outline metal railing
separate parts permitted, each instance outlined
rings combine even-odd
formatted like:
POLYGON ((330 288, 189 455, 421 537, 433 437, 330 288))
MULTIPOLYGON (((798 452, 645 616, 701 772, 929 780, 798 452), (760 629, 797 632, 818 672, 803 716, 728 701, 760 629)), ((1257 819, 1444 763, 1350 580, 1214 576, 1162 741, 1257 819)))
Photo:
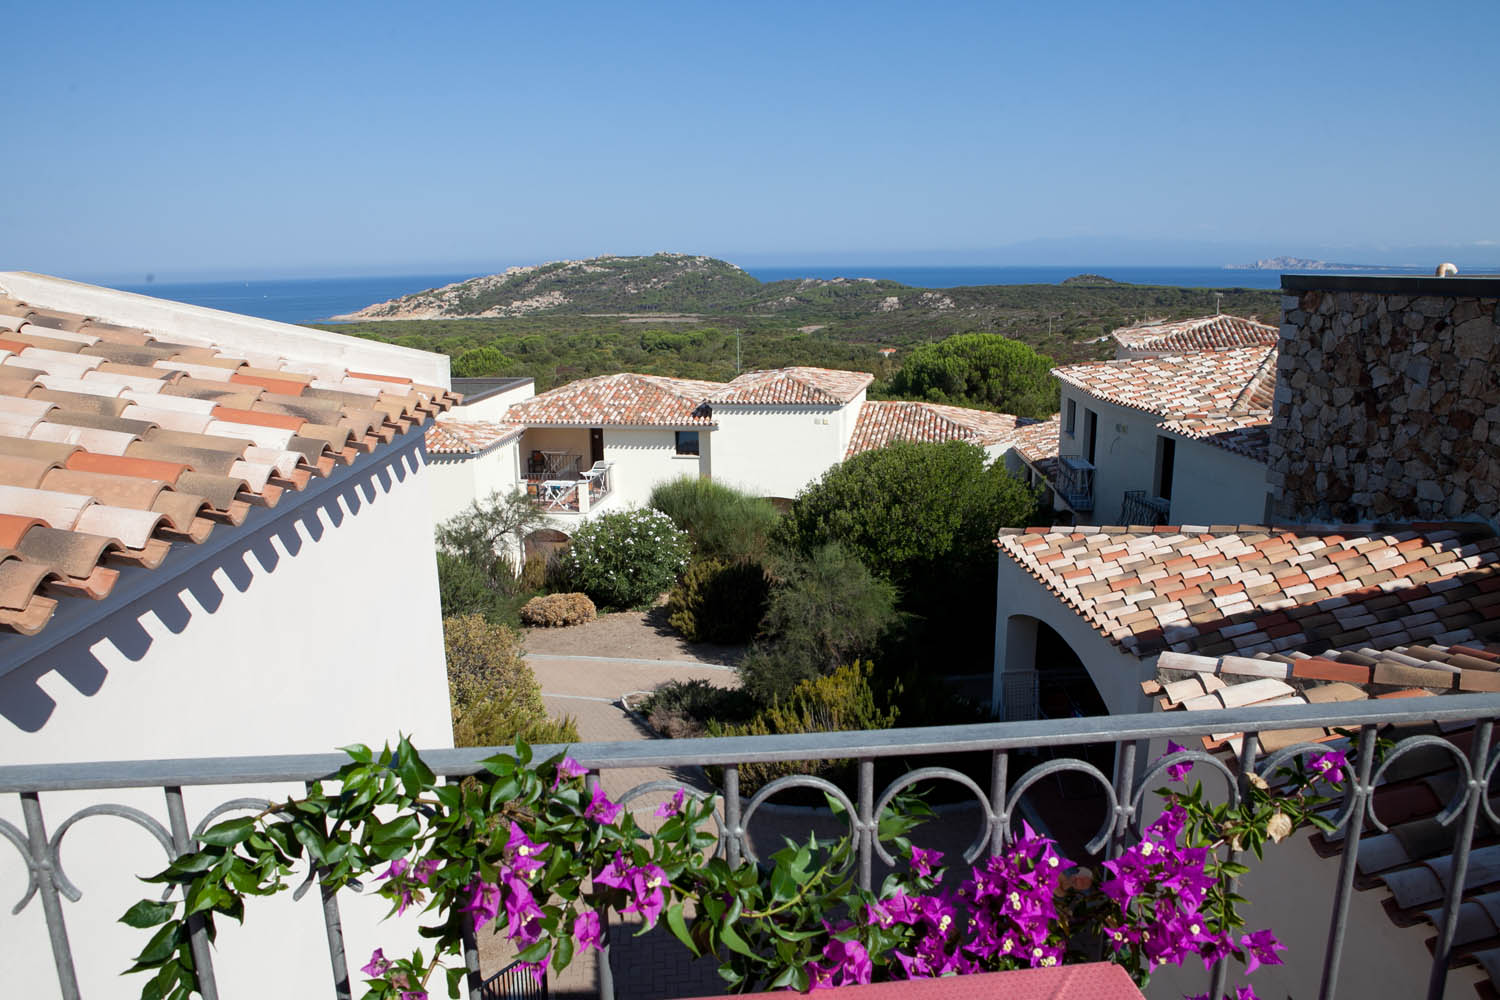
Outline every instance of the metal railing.
POLYGON ((1080 513, 1092 512, 1094 504, 1094 465, 1077 455, 1062 455, 1059 460, 1058 469, 1057 490, 1070 509, 1080 513))
MULTIPOLYGON (((1106 803, 1105 818, 1086 849, 1111 858, 1141 834, 1145 796, 1166 770, 1165 761, 1148 762, 1145 747, 1149 740, 1244 732, 1235 761, 1195 750, 1187 758, 1224 776, 1227 799, 1237 801, 1252 773, 1269 776, 1294 757, 1323 752, 1325 744, 1298 743, 1261 757, 1259 733, 1315 727, 1346 727, 1360 730, 1359 748, 1334 827, 1346 829, 1317 996, 1331 998, 1337 981, 1364 819, 1383 830, 1370 795, 1394 760, 1420 747, 1445 749, 1460 779, 1440 819, 1454 824, 1452 875, 1446 891, 1430 975, 1429 999, 1443 996, 1474 835, 1481 809, 1491 823, 1500 824, 1486 790, 1500 760, 1500 749, 1492 746, 1493 719, 1500 717, 1500 695, 1469 695, 1000 723, 879 731, 579 744, 568 749, 598 783, 600 771, 640 767, 724 766, 718 848, 731 864, 758 859, 745 832, 754 814, 779 791, 797 787, 820 789, 842 804, 854 845, 858 884, 871 888, 875 861, 895 862, 876 834, 878 818, 898 793, 923 781, 954 781, 974 797, 984 822, 963 856, 970 864, 1005 847, 1027 791, 1047 777, 1072 772, 1095 782, 1106 803), (739 766, 751 762, 854 759, 858 782, 854 799, 826 780, 807 776, 781 777, 743 802, 739 790, 739 766), (990 754, 988 788, 954 767, 923 767, 906 773, 876 793, 875 764, 881 759, 978 752, 990 754), (1376 730, 1384 724, 1474 723, 1467 750, 1439 735, 1423 733, 1400 739, 1375 766, 1376 730), (1059 748, 1113 747, 1115 762, 1113 777, 1082 758, 1055 756, 1059 748), (1015 776, 1010 772, 1013 759, 1039 752, 1053 756, 1015 776)), ((112 814, 150 831, 168 857, 192 849, 200 832, 227 811, 263 808, 261 800, 233 798, 190 825, 183 802, 183 787, 329 780, 347 760, 342 754, 0 766, 0 794, 19 795, 25 830, 0 818, 0 837, 17 847, 26 867, 26 891, 14 914, 40 897, 63 997, 80 997, 63 902, 82 896, 63 871, 60 851, 66 831, 84 816, 112 814), (160 788, 167 822, 135 807, 101 802, 74 811, 49 831, 42 804, 50 792, 160 788)), ((321 896, 336 998, 351 996, 336 892, 321 896)), ((424 752, 429 767, 450 779, 485 773, 480 761, 497 750, 476 748, 424 752)), ((217 998, 209 943, 201 927, 193 935, 194 955, 203 976, 205 1000, 217 998)), ((486 997, 472 940, 466 956, 470 1000, 486 997)), ((619 797, 626 804, 677 785, 659 781, 637 786, 619 797)), ((614 997, 607 949, 599 964, 601 997, 614 997)), ((1215 973, 1213 995, 1222 995, 1227 969, 1222 962, 1215 973)), ((564 748, 538 747, 538 759, 564 748)))
POLYGON ((1131 490, 1124 493, 1120 518, 1121 525, 1147 525, 1152 526, 1169 524, 1170 502, 1164 498, 1148 496, 1145 490, 1131 490))
POLYGON ((480 990, 480 1000, 549 1000, 548 979, 545 972, 540 980, 535 978, 525 964, 517 961, 484 980, 480 990))

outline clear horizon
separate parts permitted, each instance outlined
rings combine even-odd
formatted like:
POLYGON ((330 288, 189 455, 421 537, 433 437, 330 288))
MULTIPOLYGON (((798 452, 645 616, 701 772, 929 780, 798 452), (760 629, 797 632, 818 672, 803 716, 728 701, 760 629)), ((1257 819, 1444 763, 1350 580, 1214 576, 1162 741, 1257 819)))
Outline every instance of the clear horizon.
POLYGON ((1500 263, 1500 200, 1490 196, 1500 143, 1489 98, 1500 90, 1500 70, 1488 49, 1500 29, 1500 4, 1466 4, 1423 18, 1394 0, 1355 4, 1271 3, 1246 12, 1175 2, 1134 9, 1090 1, 1061 8, 880 4, 719 8, 669 3, 641 9, 589 3, 524 9, 459 2, 414 14, 401 5, 33 5, 10 13, 16 48, 6 77, 15 154, 0 165, 0 184, 14 195, 0 210, 0 266, 74 276, 296 277, 493 272, 510 264, 670 250, 717 256, 745 266, 1219 266, 1286 254, 1345 263, 1426 266, 1451 258, 1466 272, 1500 263))

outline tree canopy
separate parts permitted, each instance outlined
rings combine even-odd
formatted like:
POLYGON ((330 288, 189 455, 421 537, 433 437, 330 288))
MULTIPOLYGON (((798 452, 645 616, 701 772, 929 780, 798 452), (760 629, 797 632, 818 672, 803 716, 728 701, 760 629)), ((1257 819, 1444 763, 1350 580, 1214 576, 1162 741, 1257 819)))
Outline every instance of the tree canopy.
POLYGON ((895 585, 900 595, 899 609, 916 617, 914 636, 940 639, 941 647, 963 655, 975 655, 992 641, 996 568, 993 538, 1001 526, 1025 526, 1036 508, 1036 494, 997 462, 989 463, 983 450, 966 442, 937 443, 900 442, 856 455, 831 469, 798 496, 778 527, 778 539, 793 551, 806 555, 827 542, 839 542, 873 573, 895 585))
POLYGON ((915 348, 892 378, 888 390, 895 395, 957 405, 978 405, 1019 416, 1044 418, 1057 411, 1058 387, 1050 372, 1054 361, 1023 343, 997 334, 972 333, 959 335, 915 348))

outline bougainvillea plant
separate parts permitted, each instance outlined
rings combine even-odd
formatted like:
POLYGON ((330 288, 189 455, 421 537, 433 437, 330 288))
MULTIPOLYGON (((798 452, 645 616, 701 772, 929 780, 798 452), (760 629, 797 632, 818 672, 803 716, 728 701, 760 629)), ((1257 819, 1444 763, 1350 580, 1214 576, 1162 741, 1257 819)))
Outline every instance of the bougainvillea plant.
MULTIPOLYGON (((643 931, 663 922, 694 955, 714 954, 730 989, 810 989, 883 980, 1050 966, 1109 957, 1143 984, 1155 968, 1198 958, 1207 967, 1232 956, 1249 971, 1279 961, 1282 946, 1268 930, 1245 932, 1231 881, 1245 870, 1229 854, 1283 838, 1327 803, 1315 786, 1339 780, 1345 760, 1335 751, 1279 771, 1275 791, 1255 775, 1235 805, 1207 805, 1200 787, 1161 790, 1166 808, 1141 837, 1094 873, 1061 857, 1054 842, 1025 825, 1005 850, 950 880, 939 853, 914 846, 906 836, 929 813, 909 796, 880 818, 881 841, 895 845, 903 864, 874 891, 858 888, 850 840, 792 842, 761 864, 732 865, 715 853, 714 800, 679 791, 656 807, 649 834, 564 755, 537 763, 526 744, 484 761, 485 776, 442 784, 405 739, 377 753, 355 745, 335 781, 314 783, 306 796, 216 824, 202 834, 199 847, 148 880, 181 889, 167 901, 141 900, 121 918, 129 925, 156 930, 130 971, 149 975, 142 998, 188 998, 197 988, 190 930, 201 923, 212 940, 218 916, 243 920, 245 897, 279 893, 315 873, 329 889, 358 888, 357 880, 390 902, 390 919, 417 919, 429 949, 396 956, 377 948, 361 968, 368 1000, 423 1000, 436 991, 460 995, 465 941, 480 933, 504 934, 535 976, 567 967, 579 950, 603 946, 611 913, 640 921, 643 931)), ((1191 765, 1184 760, 1166 768, 1176 785, 1191 765)), ((1242 985, 1233 1000, 1255 997, 1242 985)))

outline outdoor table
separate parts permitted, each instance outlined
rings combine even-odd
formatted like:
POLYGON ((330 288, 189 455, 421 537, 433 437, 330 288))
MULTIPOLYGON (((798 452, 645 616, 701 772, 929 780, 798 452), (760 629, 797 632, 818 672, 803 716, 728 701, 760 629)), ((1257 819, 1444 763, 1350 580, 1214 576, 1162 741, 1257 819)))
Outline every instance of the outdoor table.
MULTIPOLYGON (((927 979, 905 980, 857 986, 847 986, 818 991, 816 996, 830 1000, 1006 1000, 1145 1000, 1122 966, 1101 962, 1041 969, 1031 969, 927 979)), ((745 995, 751 997, 784 1000, 789 994, 784 991, 745 995)), ((711 1000, 705 996, 693 1000, 711 1000)))
POLYGON ((577 481, 569 480, 554 480, 544 480, 540 485, 541 497, 549 509, 560 509, 563 499, 569 490, 577 485, 577 481))

